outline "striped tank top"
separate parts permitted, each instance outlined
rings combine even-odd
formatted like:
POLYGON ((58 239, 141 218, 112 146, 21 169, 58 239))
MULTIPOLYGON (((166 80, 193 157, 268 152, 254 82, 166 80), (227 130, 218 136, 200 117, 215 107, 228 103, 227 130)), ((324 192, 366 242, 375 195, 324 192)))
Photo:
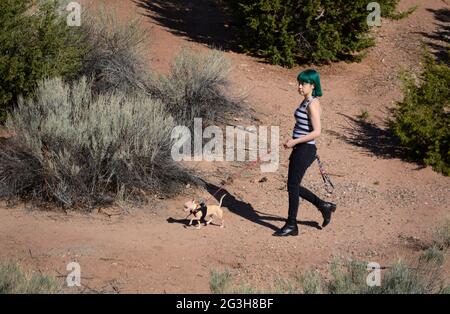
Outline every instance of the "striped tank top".
MULTIPOLYGON (((308 134, 313 131, 312 123, 308 114, 307 108, 311 102, 315 98, 313 97, 303 101, 295 111, 294 115, 296 122, 293 131, 293 139, 298 138, 308 134)), ((315 139, 305 143, 309 144, 315 144, 315 139)))

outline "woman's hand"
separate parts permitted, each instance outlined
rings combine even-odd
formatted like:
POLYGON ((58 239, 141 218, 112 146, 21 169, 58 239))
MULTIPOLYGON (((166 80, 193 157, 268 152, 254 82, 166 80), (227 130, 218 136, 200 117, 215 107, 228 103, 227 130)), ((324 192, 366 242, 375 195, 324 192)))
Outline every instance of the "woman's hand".
POLYGON ((283 145, 285 149, 289 148, 293 148, 297 143, 294 139, 290 139, 286 141, 285 141, 283 145))

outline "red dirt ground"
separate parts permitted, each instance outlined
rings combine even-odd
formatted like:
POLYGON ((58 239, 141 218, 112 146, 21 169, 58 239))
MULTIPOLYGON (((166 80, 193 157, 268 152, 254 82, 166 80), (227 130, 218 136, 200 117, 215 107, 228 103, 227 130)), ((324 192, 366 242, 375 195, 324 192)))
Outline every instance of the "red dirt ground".
MULTIPOLYGON (((435 11, 450 6, 443 0, 402 0, 399 9, 405 9, 417 4, 420 8, 408 18, 398 21, 383 20, 382 27, 376 30, 378 44, 369 50, 368 56, 360 63, 338 63, 320 67, 324 92, 321 102, 323 107, 323 133, 318 142, 318 150, 336 185, 336 194, 328 198, 324 193, 317 165, 312 166, 304 180, 305 185, 339 205, 330 225, 322 231, 315 227, 316 222, 321 223, 321 215, 310 205, 302 202, 299 209, 300 237, 276 238, 271 235, 276 228, 281 226, 287 213, 287 197, 286 186, 288 151, 280 148, 280 167, 277 173, 264 174, 255 169, 246 171, 225 190, 237 199, 233 208, 225 208, 226 227, 222 229, 213 225, 197 230, 184 227, 182 204, 192 195, 208 197, 207 191, 188 189, 175 199, 152 201, 150 205, 140 208, 129 208, 121 215, 59 213, 30 209, 26 203, 9 208, 5 202, 0 203, 0 258, 18 260, 25 268, 62 276, 68 273, 65 266, 72 260, 81 264, 83 291, 173 293, 209 293, 209 273, 211 269, 230 270, 237 284, 246 283, 259 288, 267 288, 276 276, 287 276, 314 268, 327 275, 330 262, 335 257, 373 261, 385 265, 400 258, 413 260, 420 252, 420 246, 429 242, 434 231, 450 214, 450 178, 396 157, 385 134, 385 122, 394 101, 401 99, 401 84, 397 74, 400 69, 407 69, 416 73, 420 70, 421 39, 434 48, 443 42, 429 37, 439 31, 443 25, 435 11), (367 109, 370 123, 359 126, 357 116, 367 109), (267 182, 257 182, 264 176, 267 182)), ((292 113, 300 100, 296 90, 296 74, 307 67, 288 69, 269 65, 255 58, 227 50, 225 54, 232 64, 230 91, 236 95, 246 94, 249 105, 264 125, 280 125, 281 141, 290 133, 293 122, 292 113)), ((170 62, 184 44, 206 51, 210 48, 199 37, 205 26, 211 24, 211 32, 228 36, 228 28, 217 22, 217 10, 200 0, 201 8, 186 4, 186 14, 210 14, 202 20, 186 17, 183 24, 171 27, 162 19, 157 6, 150 11, 139 6, 138 1, 107 0, 109 7, 117 8, 120 19, 143 17, 143 27, 149 30, 149 42, 145 52, 153 70, 168 72, 170 62)), ((206 165, 202 163, 199 168, 208 182, 219 185, 225 174, 237 174, 245 165, 220 163, 206 165)), ((102 1, 86 0, 83 2, 97 5, 102 1)), ((450 270, 448 261, 444 270, 448 277, 450 270)), ((180 1, 184 4, 194 1, 180 1)))

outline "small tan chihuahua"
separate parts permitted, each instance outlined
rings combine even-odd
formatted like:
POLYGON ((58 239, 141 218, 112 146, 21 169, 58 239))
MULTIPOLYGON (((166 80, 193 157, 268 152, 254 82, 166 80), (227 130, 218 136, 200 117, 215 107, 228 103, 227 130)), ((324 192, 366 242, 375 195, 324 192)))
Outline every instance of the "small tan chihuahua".
POLYGON ((209 205, 207 206, 204 202, 200 203, 196 202, 194 198, 190 201, 186 202, 184 205, 184 211, 187 212, 189 211, 190 213, 186 218, 192 215, 193 216, 188 225, 191 226, 194 220, 198 221, 197 222, 197 229, 200 229, 201 225, 200 221, 203 216, 206 221, 206 225, 209 225, 212 221, 214 216, 220 218, 221 222, 220 228, 224 228, 223 210, 221 209, 222 201, 226 194, 221 197, 219 205, 209 205), (209 218, 209 220, 206 219, 209 218))

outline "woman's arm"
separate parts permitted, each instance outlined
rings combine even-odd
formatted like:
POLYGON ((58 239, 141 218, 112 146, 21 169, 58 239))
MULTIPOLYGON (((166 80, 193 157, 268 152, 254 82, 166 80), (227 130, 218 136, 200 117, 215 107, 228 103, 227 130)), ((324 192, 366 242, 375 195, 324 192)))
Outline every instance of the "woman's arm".
POLYGON ((321 114, 321 109, 319 100, 315 98, 308 107, 309 116, 312 124, 313 130, 308 135, 302 136, 296 139, 289 140, 285 145, 288 149, 298 144, 307 142, 313 140, 317 138, 321 135, 321 122, 320 118, 321 114))

